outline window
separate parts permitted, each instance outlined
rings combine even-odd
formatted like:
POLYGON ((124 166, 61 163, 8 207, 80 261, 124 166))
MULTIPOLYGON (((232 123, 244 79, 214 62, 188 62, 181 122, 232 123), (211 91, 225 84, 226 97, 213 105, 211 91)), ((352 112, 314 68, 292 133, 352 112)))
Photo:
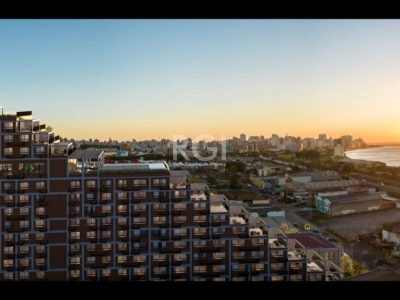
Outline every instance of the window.
POLYGON ((175 254, 174 256, 174 260, 177 261, 183 261, 187 259, 187 255, 185 254, 181 254, 182 253, 178 254, 175 254))
POLYGON ((145 262, 146 260, 146 256, 144 255, 137 255, 133 256, 133 261, 136 262, 145 262))
POLYGON ((92 218, 90 218, 86 220, 86 224, 89 226, 96 226, 96 219, 92 218))
POLYGON ((14 247, 12 246, 8 246, 10 247, 4 247, 4 253, 7 254, 13 254, 14 252, 14 247))
POLYGON ((118 237, 121 238, 126 238, 127 236, 127 230, 119 230, 118 233, 118 237))
POLYGON ((111 238, 111 231, 104 231, 101 233, 101 237, 104 238, 111 238))
POLYGON ((6 259, 4 260, 3 261, 3 266, 7 268, 8 267, 13 267, 14 263, 14 260, 10 259, 6 259))
POLYGON ((220 260, 225 258, 226 254, 225 252, 216 252, 214 253, 213 254, 213 259, 220 260))
POLYGON ((117 256, 117 262, 118 264, 122 264, 127 262, 127 256, 117 256))
POLYGON ((36 266, 40 266, 45 265, 45 259, 43 258, 37 258, 39 259, 35 259, 35 262, 36 266))
POLYGON ((138 212, 142 212, 146 211, 146 205, 144 204, 134 204, 133 206, 133 210, 138 212))
POLYGON ((166 254, 157 254, 153 255, 153 261, 165 261, 167 257, 166 254))
POLYGON ((162 275, 166 273, 166 267, 153 267, 153 273, 156 275, 162 275))
POLYGON ((133 223, 136 224, 145 224, 146 222, 146 218, 144 217, 134 217, 133 219, 133 223))
POLYGON ((128 223, 128 219, 125 217, 119 217, 117 220, 118 225, 124 225, 128 223))
POLYGON ((96 232, 94 231, 88 231, 86 235, 88 239, 94 239, 96 236, 96 232))
POLYGON ((154 204, 153 207, 154 210, 167 210, 167 208, 166 204, 154 204))
POLYGON ((27 147, 21 147, 20 150, 20 154, 25 155, 29 154, 29 148, 27 147))
POLYGON ((174 216, 173 219, 175 223, 182 223, 186 222, 187 218, 186 216, 174 216))
POLYGON ((194 247, 197 248, 206 246, 206 241, 202 240, 200 241, 194 241, 194 247))
POLYGON ((174 244, 174 248, 185 248, 186 246, 186 242, 184 241, 174 241, 173 246, 174 244))
POLYGON ((101 198, 102 196, 102 200, 107 200, 107 201, 111 200, 112 196, 111 197, 111 193, 102 193, 101 198))
POLYGON ((127 192, 118 192, 118 193, 117 195, 119 200, 125 200, 129 197, 128 196, 127 192))
POLYGON ((30 136, 27 134, 24 134, 20 135, 20 141, 23 142, 28 142, 30 140, 30 136))
POLYGON ((118 275, 121 276, 127 276, 128 274, 128 273, 127 269, 123 269, 119 268, 118 271, 118 275))
POLYGON ((25 190, 29 189, 29 182, 20 182, 20 183, 19 185, 21 190, 25 190))
POLYGON ((69 220, 69 225, 73 227, 77 227, 80 226, 80 220, 78 219, 71 219, 73 220, 69 220))
POLYGON ((41 215, 45 214, 45 208, 43 207, 37 207, 36 209, 36 213, 37 215, 41 215))
POLYGON ((19 209, 19 214, 22 215, 28 215, 29 213, 29 208, 25 207, 19 209))
POLYGON ((102 212, 105 213, 111 213, 111 205, 103 205, 102 208, 102 212))
POLYGON ((212 267, 212 271, 215 272, 224 272, 225 270, 225 265, 215 265, 213 266, 212 267))
POLYGON ((29 246, 19 246, 19 252, 24 254, 29 252, 29 246))
POLYGON ((195 266, 193 267, 193 271, 196 273, 204 273, 208 270, 207 269, 206 265, 198 265, 200 266, 195 266))
POLYGON ((8 134, 4 136, 4 141, 8 143, 14 141, 14 136, 10 134, 8 134))
POLYGON ((39 279, 43 279, 45 276, 45 272, 43 271, 37 271, 36 274, 36 278, 39 279))
POLYGON ((133 193, 133 197, 136 199, 145 199, 146 197, 146 192, 144 191, 136 191, 133 193))
POLYGON ((21 221, 20 222, 20 227, 23 228, 28 228, 29 226, 29 220, 23 220, 21 221))
POLYGON ((136 275, 145 275, 146 273, 146 269, 144 268, 134 268, 133 270, 133 274, 136 275))
POLYGON ((96 275, 96 270, 87 270, 87 276, 90 277, 95 277, 96 275))
POLYGON ((23 258, 25 259, 20 259, 19 264, 24 267, 29 267, 30 263, 29 259, 27 258, 23 258))
POLYGON ((79 188, 80 186, 80 181, 71 181, 70 185, 71 183, 71 188, 79 188))
POLYGON ((44 253, 45 251, 45 246, 41 245, 42 246, 36 246, 36 253, 44 253))
POLYGON ((5 147, 4 150, 4 154, 7 155, 12 155, 13 153, 13 148, 9 147, 5 147))
POLYGON ((0 165, 0 174, 1 176, 5 176, 12 175, 12 164, 8 164, 2 163, 0 165))
POLYGON ((187 235, 187 230, 182 228, 178 228, 173 230, 174 235, 183 236, 187 235))
POLYGON ((35 227, 38 228, 42 228, 46 225, 45 220, 35 220, 35 227))
POLYGON ((252 257, 255 258, 260 258, 264 257, 264 251, 252 251, 251 254, 252 257))
POLYGON ((4 129, 13 129, 14 127, 14 123, 9 121, 5 122, 4 123, 4 129))
MULTIPOLYGON (((20 239, 25 241, 29 241, 29 233, 21 233, 19 237, 20 239)), ((42 233, 43 237, 44 239, 44 233, 42 233)))
POLYGON ((187 207, 188 206, 184 203, 177 203, 179 204, 174 204, 174 210, 185 210, 187 207))
POLYGON ((45 189, 45 182, 43 181, 39 182, 36 182, 36 189, 45 189))
POLYGON ((90 180, 86 182, 86 186, 89 188, 95 188, 96 186, 96 181, 94 180, 90 180))
POLYGON ((245 240, 233 240, 232 243, 233 246, 244 246, 245 242, 245 240))
POLYGON ((39 240, 43 240, 45 236, 44 233, 38 232, 40 233, 36 233, 36 239, 39 240))
POLYGON ((5 135, 4 137, 4 141, 7 142, 13 142, 14 138, 13 135, 5 135))
POLYGON ((233 252, 233 255, 232 255, 234 259, 244 258, 245 256, 245 252, 235 252, 237 251, 233 252))
POLYGON ((5 215, 8 216, 9 216, 13 214, 13 209, 11 208, 5 208, 4 211, 5 215))
POLYGON ((193 217, 193 221, 196 223, 198 223, 205 222, 206 220, 206 216, 204 215, 198 216, 200 215, 196 215, 193 217))
POLYGON ((112 181, 110 180, 103 180, 102 182, 102 186, 107 187, 111 187, 112 183, 112 181))
POLYGON ((19 195, 19 203, 28 203, 29 201, 29 195, 19 195))
POLYGON ((41 154, 45 153, 45 147, 43 146, 38 146, 40 147, 35 147, 35 151, 37 154, 41 154))
POLYGON ((167 179, 163 178, 157 179, 159 178, 154 178, 156 179, 153 179, 152 183, 154 186, 158 186, 167 185, 167 179))
POLYGON ((186 273, 186 267, 181 266, 177 266, 176 268, 175 266, 173 270, 174 274, 179 274, 186 273))
POLYGON ((193 234, 196 235, 202 235, 206 234, 206 228, 197 228, 197 227, 193 229, 193 234))
POLYGON ((117 248, 120 252, 121 251, 127 250, 128 246, 126 243, 119 243, 121 244, 117 244, 117 248))
POLYGON ((117 211, 120 213, 124 213, 127 212, 127 206, 125 205, 118 205, 117 207, 117 211))
POLYGON ((156 217, 153 217, 153 223, 156 224, 162 224, 166 222, 166 217, 164 216, 160 216, 156 217))
POLYGON ((79 231, 77 232, 72 232, 70 233, 71 239, 76 239, 76 240, 80 239, 80 232, 79 231))
POLYGON ((70 258, 70 264, 77 265, 79 265, 81 260, 80 261, 80 257, 74 257, 70 258))
POLYGON ((92 256, 88 257, 87 258, 87 264, 94 264, 96 260, 96 258, 92 256))
POLYGON ((147 180, 145 179, 134 179, 133 181, 133 185, 136 186, 147 185, 147 180))
POLYGON ((126 187, 127 185, 127 180, 118 180, 117 182, 117 186, 120 187, 126 187))
POLYGON ((199 210, 204 209, 208 206, 207 205, 206 203, 194 203, 193 206, 195 210, 199 210))
POLYGON ((73 278, 79 278, 80 276, 80 270, 71 270, 70 272, 70 276, 73 278))
POLYGON ((111 245, 110 243, 105 243, 107 244, 102 244, 102 250, 105 251, 110 251, 112 246, 111 245))
POLYGON ((101 258, 101 263, 103 264, 107 264, 111 263, 111 256, 104 256, 102 257, 101 258))

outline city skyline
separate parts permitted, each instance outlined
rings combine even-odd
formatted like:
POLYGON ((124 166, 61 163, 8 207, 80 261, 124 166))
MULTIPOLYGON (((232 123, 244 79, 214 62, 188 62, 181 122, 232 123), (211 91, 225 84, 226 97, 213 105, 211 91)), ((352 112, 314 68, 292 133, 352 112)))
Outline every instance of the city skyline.
POLYGON ((18 111, 35 104, 35 115, 55 128, 61 136, 79 139, 97 138, 103 140, 111 137, 119 140, 168 138, 179 134, 193 137, 203 134, 231 137, 244 131, 248 135, 285 135, 317 137, 322 127, 328 136, 337 137, 350 133, 355 137, 361 136, 368 144, 381 143, 400 143, 400 126, 397 120, 400 110, 397 100, 399 93, 399 43, 396 38, 400 32, 399 21, 395 20, 141 20, 86 20, 39 20, 1 20, 0 25, 0 36, 3 42, 0 46, 0 98, 6 112, 18 111))

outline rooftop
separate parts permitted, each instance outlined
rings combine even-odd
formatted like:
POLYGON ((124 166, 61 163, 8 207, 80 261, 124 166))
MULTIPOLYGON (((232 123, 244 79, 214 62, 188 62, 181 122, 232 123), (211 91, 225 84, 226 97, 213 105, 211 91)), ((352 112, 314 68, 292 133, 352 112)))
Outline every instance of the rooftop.
POLYGON ((317 234, 311 233, 297 233, 293 234, 287 234, 288 239, 294 239, 296 240, 305 247, 313 249, 318 248, 335 248, 336 246, 321 236, 317 234))
POLYGON ((223 204, 217 205, 212 204, 210 207, 211 214, 212 213, 227 213, 228 211, 223 204))
POLYGON ((148 162, 144 163, 137 163, 115 164, 103 164, 99 169, 102 171, 167 171, 169 170, 168 165, 164 162, 148 162))
POLYGON ((101 150, 85 150, 79 149, 75 151, 70 155, 68 157, 69 159, 88 160, 98 160, 104 152, 101 150))
POLYGON ((331 180, 333 181, 328 181, 312 182, 306 183, 306 188, 309 189, 317 189, 334 188, 347 187, 354 186, 359 184, 359 181, 357 180, 331 180))
POLYGON ((354 203, 368 201, 378 200, 382 200, 382 198, 380 194, 375 192, 370 193, 366 192, 361 192, 359 193, 352 193, 345 195, 341 195, 326 197, 333 203, 339 204, 342 203, 354 203))
POLYGON ((307 272, 323 272, 323 270, 317 263, 313 262, 308 262, 307 265, 307 272))

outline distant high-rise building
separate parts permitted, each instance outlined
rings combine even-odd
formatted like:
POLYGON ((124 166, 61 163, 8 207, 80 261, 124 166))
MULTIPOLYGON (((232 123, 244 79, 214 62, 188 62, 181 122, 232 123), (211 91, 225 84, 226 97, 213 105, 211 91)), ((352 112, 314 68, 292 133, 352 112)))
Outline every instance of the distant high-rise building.
POLYGON ((344 154, 344 149, 342 145, 341 144, 337 144, 334 148, 334 156, 337 157, 342 157, 346 156, 344 154))
POLYGON ((272 146, 277 147, 280 143, 280 139, 278 135, 276 134, 272 134, 271 138, 271 142, 272 146))
POLYGON ((345 135, 341 137, 341 145, 343 146, 344 150, 346 150, 352 148, 353 144, 353 137, 350 135, 345 135))
POLYGON ((325 141, 326 139, 326 134, 319 134, 319 140, 321 141, 325 141))
POLYGON ((246 141, 246 134, 240 134, 240 140, 245 141, 246 141))

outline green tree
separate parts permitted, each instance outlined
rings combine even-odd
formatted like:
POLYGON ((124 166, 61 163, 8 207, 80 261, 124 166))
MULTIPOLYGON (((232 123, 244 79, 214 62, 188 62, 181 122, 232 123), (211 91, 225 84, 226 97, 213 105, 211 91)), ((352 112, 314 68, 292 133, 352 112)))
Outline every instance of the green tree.
POLYGON ((230 178, 230 188, 235 189, 239 189, 241 186, 240 182, 239 178, 240 179, 238 175, 237 174, 233 174, 230 178))
POLYGON ((46 127, 46 131, 53 131, 53 127, 49 125, 46 127))
POLYGON ((215 176, 211 175, 208 175, 207 178, 207 182, 211 185, 215 185, 217 184, 217 180, 215 176))

